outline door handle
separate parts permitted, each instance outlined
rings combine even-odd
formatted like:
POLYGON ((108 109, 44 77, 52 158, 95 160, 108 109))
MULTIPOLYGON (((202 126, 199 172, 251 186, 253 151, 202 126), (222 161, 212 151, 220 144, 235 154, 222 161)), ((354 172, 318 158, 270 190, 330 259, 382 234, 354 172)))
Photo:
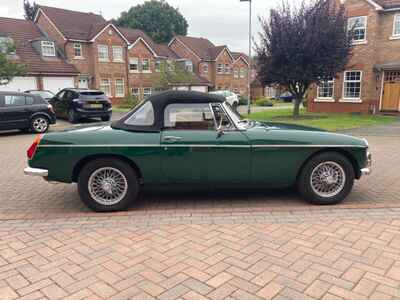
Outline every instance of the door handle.
POLYGON ((173 142, 182 140, 182 137, 172 136, 167 136, 163 137, 164 142, 165 141, 169 141, 173 142))

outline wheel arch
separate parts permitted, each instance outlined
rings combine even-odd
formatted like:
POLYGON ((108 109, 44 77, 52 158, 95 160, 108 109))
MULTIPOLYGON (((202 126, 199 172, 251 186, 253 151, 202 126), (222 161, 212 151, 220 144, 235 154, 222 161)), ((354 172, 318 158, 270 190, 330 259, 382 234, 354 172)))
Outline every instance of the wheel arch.
POLYGON ((296 181, 297 181, 306 164, 312 159, 316 156, 323 153, 327 153, 331 152, 340 154, 347 158, 353 166, 354 172, 356 179, 358 179, 361 177, 361 173, 360 168, 357 161, 351 153, 342 148, 323 148, 313 153, 304 161, 299 169, 296 177, 296 181))
POLYGON ((43 112, 39 111, 41 112, 36 112, 31 115, 29 120, 30 120, 31 123, 32 121, 35 117, 41 116, 46 117, 46 118, 50 123, 51 118, 50 115, 45 112, 43 112))
POLYGON ((79 174, 82 169, 87 163, 96 159, 107 158, 113 158, 118 159, 126 163, 133 169, 134 169, 137 174, 140 181, 141 182, 142 182, 143 178, 142 172, 141 171, 137 164, 133 161, 125 156, 116 154, 94 154, 85 157, 78 161, 75 165, 73 169, 72 176, 72 181, 77 183, 79 174))

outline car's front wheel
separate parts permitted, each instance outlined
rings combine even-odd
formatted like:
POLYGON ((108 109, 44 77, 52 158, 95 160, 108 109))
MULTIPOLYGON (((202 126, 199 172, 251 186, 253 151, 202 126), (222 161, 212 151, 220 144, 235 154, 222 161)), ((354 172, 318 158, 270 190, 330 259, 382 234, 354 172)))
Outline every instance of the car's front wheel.
POLYGON ((348 195, 351 191, 354 183, 355 177, 354 169, 350 161, 344 156, 335 152, 325 152, 317 155, 308 161, 303 168, 298 178, 297 186, 300 193, 305 200, 313 204, 322 205, 336 204, 342 202, 348 195))
POLYGON ((44 116, 36 116, 31 120, 31 124, 30 128, 32 132, 37 133, 46 133, 49 128, 49 120, 44 116))
POLYGON ((135 201, 138 197, 139 193, 139 185, 138 176, 131 166, 118 159, 106 158, 91 161, 84 166, 79 174, 78 183, 78 191, 82 200, 88 207, 97 212, 105 212, 120 211, 128 209, 135 201))

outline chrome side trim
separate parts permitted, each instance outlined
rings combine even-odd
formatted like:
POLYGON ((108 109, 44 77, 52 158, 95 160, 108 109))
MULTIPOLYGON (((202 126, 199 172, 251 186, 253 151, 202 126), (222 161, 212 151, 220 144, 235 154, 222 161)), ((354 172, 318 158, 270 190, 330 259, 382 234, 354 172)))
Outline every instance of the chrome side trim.
POLYGON ((33 176, 46 177, 48 176, 48 170, 35 168, 28 167, 24 169, 24 174, 27 175, 33 176))
POLYGON ((228 147, 251 148, 366 148, 366 146, 358 145, 314 145, 310 144, 304 145, 287 144, 271 145, 227 145, 205 144, 104 144, 82 145, 78 145, 74 144, 72 145, 38 145, 38 148, 78 148, 109 147, 141 147, 145 148, 154 147, 223 147, 230 148, 228 147))

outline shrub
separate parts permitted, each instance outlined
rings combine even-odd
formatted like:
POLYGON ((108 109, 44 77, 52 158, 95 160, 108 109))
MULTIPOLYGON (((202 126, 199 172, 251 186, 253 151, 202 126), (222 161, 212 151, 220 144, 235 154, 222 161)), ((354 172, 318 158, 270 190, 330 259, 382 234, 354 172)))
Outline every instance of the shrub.
POLYGON ((303 102, 302 103, 304 108, 307 108, 308 103, 307 100, 303 100, 303 102))
POLYGON ((259 98, 261 99, 257 99, 255 103, 256 103, 257 106, 264 106, 264 107, 268 106, 270 107, 274 105, 272 101, 268 99, 264 98, 259 98))
POLYGON ((128 95, 123 98, 123 99, 118 105, 118 107, 123 108, 131 109, 135 107, 138 103, 138 100, 136 96, 130 95, 128 95))

